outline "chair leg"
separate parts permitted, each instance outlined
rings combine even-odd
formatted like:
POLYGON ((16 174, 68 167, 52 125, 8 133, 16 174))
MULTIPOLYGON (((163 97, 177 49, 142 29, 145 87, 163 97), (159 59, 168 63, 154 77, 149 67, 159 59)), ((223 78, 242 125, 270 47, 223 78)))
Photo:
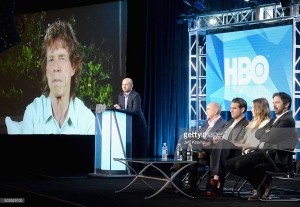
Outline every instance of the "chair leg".
POLYGON ((270 190, 267 194, 267 195, 262 193, 261 190, 261 189, 265 187, 264 186, 265 182, 270 175, 266 174, 262 182, 258 188, 257 195, 258 200, 266 202, 291 202, 300 201, 300 198, 274 198, 269 197, 271 190, 272 184, 270 184, 270 190))
POLYGON ((246 180, 245 179, 239 187, 238 186, 240 183, 242 179, 242 177, 239 177, 239 178, 236 182, 232 189, 232 194, 241 198, 243 198, 242 194, 241 196, 241 191, 248 181, 246 180))
POLYGON ((231 173, 229 171, 225 176, 225 180, 228 178, 231 173))
POLYGON ((268 177, 268 175, 266 174, 263 179, 257 190, 257 196, 258 200, 262 201, 266 201, 268 199, 264 198, 264 192, 262 192, 262 190, 264 187, 266 181, 268 177))
POLYGON ((232 194, 235 195, 235 190, 241 179, 241 177, 239 177, 239 178, 236 182, 232 189, 232 194))
POLYGON ((248 181, 246 179, 238 189, 237 194, 238 192, 238 197, 241 197, 242 199, 241 192, 242 189, 248 181))
POLYGON ((207 171, 201 176, 200 177, 198 180, 197 185, 198 187, 200 184, 205 178, 209 173, 209 170, 207 171))
POLYGON ((296 162, 295 173, 298 174, 300 173, 300 160, 297 160, 296 162))
POLYGON ((235 184, 232 189, 232 192, 234 196, 235 194, 235 190, 239 183, 240 183, 241 177, 239 177, 239 178, 235 183, 235 184))
MULTIPOLYGON (((182 182, 184 187, 187 188, 188 188, 190 184, 189 182, 189 178, 190 174, 189 173, 185 173, 187 174, 183 177, 182 182)), ((199 176, 199 178, 197 180, 197 188, 199 188, 199 186, 201 183, 209 173, 209 170, 207 170, 203 175, 199 176)))

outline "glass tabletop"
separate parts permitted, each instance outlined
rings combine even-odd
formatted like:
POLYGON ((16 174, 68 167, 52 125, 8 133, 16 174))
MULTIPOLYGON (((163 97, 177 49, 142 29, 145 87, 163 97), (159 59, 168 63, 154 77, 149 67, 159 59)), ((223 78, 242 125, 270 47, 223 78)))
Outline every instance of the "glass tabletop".
POLYGON ((183 160, 179 160, 172 158, 162 159, 164 158, 114 158, 114 160, 119 161, 133 162, 142 163, 180 163, 184 164, 189 163, 197 163, 197 161, 195 160, 191 161, 183 160))

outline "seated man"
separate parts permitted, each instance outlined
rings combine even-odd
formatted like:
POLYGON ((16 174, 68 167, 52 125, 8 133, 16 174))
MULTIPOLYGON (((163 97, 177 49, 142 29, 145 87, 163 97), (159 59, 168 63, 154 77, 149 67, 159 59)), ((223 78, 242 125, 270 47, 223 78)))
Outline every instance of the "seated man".
POLYGON ((208 182, 206 194, 209 196, 213 196, 222 193, 225 176, 225 161, 228 159, 242 154, 242 149, 235 146, 233 143, 242 140, 247 130, 245 129, 249 122, 246 118, 244 114, 247 110, 247 103, 244 99, 237 97, 232 100, 230 108, 231 115, 232 119, 228 121, 224 128, 221 136, 214 137, 213 142, 214 145, 210 154, 210 174, 212 177, 208 179, 208 182))
MULTIPOLYGON (((202 142, 209 143, 213 143, 213 137, 217 134, 222 132, 224 125, 225 127, 226 121, 220 116, 221 112, 221 108, 220 104, 215 102, 212 102, 208 104, 206 108, 206 112, 207 120, 203 122, 203 123, 199 131, 200 136, 201 135, 200 139, 202 142)), ((189 191, 194 191, 196 190, 197 178, 197 170, 199 166, 199 164, 194 164, 190 166, 190 174, 189 179, 190 187, 189 191)), ((202 145, 198 146, 193 144, 193 148, 194 152, 196 150, 203 149, 202 145)), ((206 156, 205 154, 205 159, 210 157, 209 156, 209 147, 205 150, 206 156)), ((206 145, 209 146, 209 144, 206 145)))
MULTIPOLYGON (((289 111, 291 106, 292 99, 289 95, 283 92, 273 93, 273 104, 274 110, 276 117, 271 119, 269 123, 265 127, 258 129, 255 134, 256 138, 260 140, 259 142, 258 149, 254 152, 244 155, 235 157, 226 161, 225 168, 226 166, 227 171, 231 172, 248 180, 254 189, 253 194, 248 200, 257 200, 257 187, 261 184, 265 174, 265 171, 269 170, 270 162, 265 156, 265 150, 270 149, 294 149, 297 142, 297 138, 295 136, 295 121, 292 115, 289 111)), ((266 180, 266 181, 263 187, 260 191, 262 195, 268 191, 270 184, 270 180, 266 180)))

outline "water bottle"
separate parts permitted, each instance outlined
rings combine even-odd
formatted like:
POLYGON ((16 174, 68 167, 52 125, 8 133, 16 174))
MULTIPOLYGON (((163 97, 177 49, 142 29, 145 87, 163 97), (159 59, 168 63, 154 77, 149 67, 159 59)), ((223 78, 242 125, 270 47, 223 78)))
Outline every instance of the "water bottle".
POLYGON ((162 150, 162 159, 167 160, 167 147, 166 143, 163 143, 162 150))
POLYGON ((192 145, 190 142, 187 147, 187 161, 193 161, 193 154, 192 145))
POLYGON ((178 143, 176 149, 176 159, 180 161, 182 160, 182 147, 180 143, 178 143))

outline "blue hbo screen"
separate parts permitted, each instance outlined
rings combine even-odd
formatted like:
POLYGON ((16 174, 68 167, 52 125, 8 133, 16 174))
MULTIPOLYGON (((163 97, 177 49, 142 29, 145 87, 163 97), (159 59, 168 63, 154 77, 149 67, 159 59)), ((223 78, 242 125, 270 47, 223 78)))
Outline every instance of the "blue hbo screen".
POLYGON ((242 97, 248 102, 248 111, 251 111, 252 100, 263 97, 267 98, 272 109, 272 96, 273 92, 284 91, 292 96, 292 25, 281 26, 241 31, 207 35, 206 38, 206 51, 207 55, 206 62, 206 85, 207 103, 212 101, 219 102, 222 106, 222 111, 229 111, 231 100, 236 97, 242 97))

